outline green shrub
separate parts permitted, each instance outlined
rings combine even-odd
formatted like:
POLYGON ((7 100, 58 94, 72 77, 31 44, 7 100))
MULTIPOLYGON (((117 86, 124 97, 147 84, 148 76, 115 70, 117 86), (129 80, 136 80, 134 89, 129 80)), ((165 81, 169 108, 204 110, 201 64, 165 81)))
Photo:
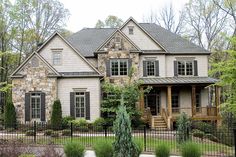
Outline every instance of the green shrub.
POLYGON ((51 137, 59 137, 59 133, 57 132, 52 132, 51 135, 51 137))
POLYGON ((92 126, 93 125, 95 131, 103 131, 104 129, 104 125, 106 125, 106 122, 104 118, 98 118, 93 122, 92 126))
POLYGON ((25 134, 27 136, 34 136, 34 130, 27 130, 25 134))
POLYGON ((205 135, 206 134, 202 131, 196 129, 194 130, 193 131, 193 136, 196 137, 203 139, 205 135))
POLYGON ((89 123, 84 119, 78 119, 80 120, 75 120, 71 121, 73 125, 74 129, 80 131, 85 132, 89 131, 89 123))
POLYGON ((138 156, 142 153, 143 149, 143 145, 141 141, 134 141, 137 149, 137 154, 138 156))
POLYGON ((44 135, 49 136, 51 136, 53 132, 53 130, 49 129, 47 130, 45 130, 44 135))
POLYGON ((188 140, 190 136, 189 137, 189 133, 191 126, 191 124, 190 119, 189 119, 187 114, 183 112, 178 118, 177 121, 177 141, 178 143, 182 143, 188 140))
POLYGON ((52 107, 51 123, 52 129, 57 130, 61 129, 62 127, 62 113, 61 104, 60 100, 55 100, 52 107))
POLYGON ((204 132, 205 133, 212 133, 217 129, 213 126, 215 125, 213 125, 205 122, 199 121, 193 123, 193 128, 196 129, 197 129, 204 132))
POLYGON ((62 131, 62 136, 71 136, 71 130, 67 129, 62 131))
POLYGON ((35 157, 35 155, 33 154, 22 154, 18 157, 35 157))
POLYGON ((197 144, 191 142, 187 142, 183 144, 182 143, 181 153, 182 157, 201 157, 201 151, 197 144))
POLYGON ((219 142, 219 139, 215 136, 211 134, 206 134, 206 138, 214 142, 219 142))
POLYGON ((156 157, 169 157, 170 155, 170 148, 167 144, 163 143, 161 144, 160 144, 156 147, 155 152, 156 157))
POLYGON ((67 117, 63 117, 62 120, 62 127, 63 129, 70 128, 70 124, 72 120, 75 120, 75 118, 70 116, 65 116, 67 117))
POLYGON ((79 143, 75 141, 71 141, 73 142, 66 143, 64 146, 64 151, 66 155, 66 157, 83 157, 84 155, 84 150, 85 150, 84 146, 79 143))
POLYGON ((101 140, 97 142, 96 142, 93 147, 94 151, 95 151, 96 157, 112 157, 113 155, 113 147, 111 142, 105 140, 101 140))
POLYGON ((233 130, 228 128, 227 126, 222 125, 221 128, 220 126, 216 132, 215 131, 213 135, 218 139, 220 143, 225 144, 229 146, 233 146, 234 144, 232 139, 233 135, 233 130))
POLYGON ((7 102, 5 106, 4 119, 5 127, 8 128, 16 128, 16 121, 17 123, 16 118, 16 113, 14 105, 12 102, 7 102))

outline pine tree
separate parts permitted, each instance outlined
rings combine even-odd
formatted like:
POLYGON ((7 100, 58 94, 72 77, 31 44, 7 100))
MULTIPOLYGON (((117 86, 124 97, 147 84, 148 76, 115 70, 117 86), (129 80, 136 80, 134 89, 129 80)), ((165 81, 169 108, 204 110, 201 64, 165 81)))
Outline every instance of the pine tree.
POLYGON ((53 104, 52 110, 51 121, 52 128, 55 130, 61 129, 62 125, 62 113, 61 104, 60 100, 55 100, 53 104))
POLYGON ((5 127, 7 128, 11 127, 9 128, 15 128, 16 126, 16 121, 17 123, 16 118, 16 113, 14 105, 12 102, 7 102, 6 107, 5 105, 5 110, 4 117, 5 127))
POLYGON ((138 149, 135 143, 133 142, 132 137, 132 133, 130 117, 129 116, 124 105, 123 95, 121 99, 121 104, 118 109, 116 119, 114 123, 114 124, 115 142, 113 143, 114 149, 114 157, 137 157, 139 156, 138 151, 138 149))

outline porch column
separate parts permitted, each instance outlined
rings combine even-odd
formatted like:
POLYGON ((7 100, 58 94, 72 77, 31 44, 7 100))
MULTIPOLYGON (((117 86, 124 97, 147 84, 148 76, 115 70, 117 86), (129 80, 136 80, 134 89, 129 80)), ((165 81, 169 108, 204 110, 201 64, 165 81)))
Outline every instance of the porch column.
POLYGON ((171 86, 167 86, 167 100, 168 110, 168 114, 170 118, 172 115, 172 99, 171 86))
POLYGON ((215 98, 216 112, 216 116, 218 116, 219 112, 220 98, 220 87, 216 85, 215 88, 215 98))
POLYGON ((194 84, 192 87, 192 94, 191 92, 192 96, 191 94, 192 100, 191 98, 192 102, 192 115, 193 117, 196 113, 196 88, 194 84))
POLYGON ((141 94, 140 99, 140 110, 143 114, 144 110, 144 92, 143 87, 140 87, 141 94))

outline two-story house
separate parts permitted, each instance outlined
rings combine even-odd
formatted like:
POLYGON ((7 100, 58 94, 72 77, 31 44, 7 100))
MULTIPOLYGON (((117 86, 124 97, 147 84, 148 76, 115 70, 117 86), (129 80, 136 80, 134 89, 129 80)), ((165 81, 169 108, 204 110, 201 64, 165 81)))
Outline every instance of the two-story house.
POLYGON ((171 128, 177 117, 181 112, 185 112, 195 120, 202 120, 218 122, 220 125, 220 117, 218 113, 219 99, 219 88, 215 86, 215 105, 209 105, 209 91, 208 86, 216 82, 218 80, 208 77, 208 58, 211 53, 203 49, 175 34, 153 23, 137 23, 133 18, 129 18, 120 28, 85 28, 65 39, 60 34, 55 33, 35 52, 30 55, 15 71, 11 76, 13 87, 12 94, 14 103, 19 121, 49 121, 53 102, 56 98, 61 100, 63 116, 69 115, 78 118, 84 118, 92 122, 101 115, 100 110, 102 96, 101 83, 105 79, 113 83, 121 83, 128 79, 128 74, 131 67, 135 69, 133 75, 133 79, 142 81, 141 91, 148 86, 152 86, 151 92, 141 96, 138 107, 143 112, 147 111, 146 108, 150 109, 152 127, 166 127, 171 128))

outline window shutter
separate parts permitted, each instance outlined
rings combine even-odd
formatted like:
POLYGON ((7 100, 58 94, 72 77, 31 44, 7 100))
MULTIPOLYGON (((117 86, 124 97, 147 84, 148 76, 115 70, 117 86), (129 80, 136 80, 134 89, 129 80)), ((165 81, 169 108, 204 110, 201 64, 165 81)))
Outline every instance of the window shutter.
POLYGON ((194 60, 194 76, 198 76, 198 65, 197 60, 194 60))
POLYGON ((110 60, 107 60, 106 63, 106 76, 109 77, 110 77, 110 60))
POLYGON ((146 77, 147 75, 147 61, 143 61, 143 76, 146 77))
POLYGON ((73 103, 75 103, 74 99, 75 97, 75 93, 74 92, 70 92, 70 115, 71 117, 75 117, 75 104, 73 103))
POLYGON ((130 73, 132 66, 132 59, 130 59, 132 58, 128 59, 128 73, 130 73))
POLYGON ((159 60, 155 61, 155 76, 159 76, 159 61, 157 61, 159 60))
POLYGON ((41 121, 45 121, 46 120, 45 113, 45 93, 42 92, 41 95, 41 121))
POLYGON ((174 76, 178 76, 177 61, 174 61, 174 76))
POLYGON ((31 117, 30 119, 30 93, 25 93, 25 121, 30 121, 31 117))
POLYGON ((86 120, 90 120, 90 92, 85 92, 86 106, 86 120))

